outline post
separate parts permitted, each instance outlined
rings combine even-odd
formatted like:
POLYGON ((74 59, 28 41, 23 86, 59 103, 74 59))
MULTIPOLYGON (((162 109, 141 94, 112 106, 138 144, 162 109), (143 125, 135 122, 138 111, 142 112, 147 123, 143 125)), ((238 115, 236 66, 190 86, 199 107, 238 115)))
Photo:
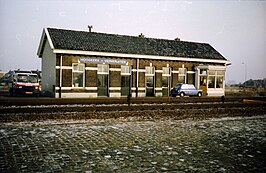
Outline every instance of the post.
POLYGON ((131 100, 131 94, 128 94, 127 99, 128 106, 130 106, 131 100))
POLYGON ((225 101, 225 96, 223 96, 225 95, 221 96, 221 100, 223 104, 225 101))
POLYGON ((246 89, 246 82, 247 68, 247 64, 243 62, 242 63, 244 66, 244 86, 246 89))

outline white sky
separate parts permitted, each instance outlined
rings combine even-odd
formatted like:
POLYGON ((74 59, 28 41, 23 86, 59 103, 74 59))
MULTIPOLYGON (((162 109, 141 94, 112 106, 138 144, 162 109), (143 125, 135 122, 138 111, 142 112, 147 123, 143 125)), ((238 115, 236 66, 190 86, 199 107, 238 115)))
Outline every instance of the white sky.
POLYGON ((81 30, 87 30, 87 25, 93 25, 93 31, 126 35, 138 35, 142 33, 147 37, 171 39, 178 37, 185 41, 206 42, 210 44, 233 64, 228 67, 226 81, 238 83, 244 81, 245 63, 247 68, 247 79, 257 79, 266 78, 266 1, 168 1, 100 1, 70 0, 0 0, 0 70, 7 71, 20 68, 24 70, 41 69, 41 60, 37 56, 37 51, 43 27, 53 27, 74 29, 81 30))

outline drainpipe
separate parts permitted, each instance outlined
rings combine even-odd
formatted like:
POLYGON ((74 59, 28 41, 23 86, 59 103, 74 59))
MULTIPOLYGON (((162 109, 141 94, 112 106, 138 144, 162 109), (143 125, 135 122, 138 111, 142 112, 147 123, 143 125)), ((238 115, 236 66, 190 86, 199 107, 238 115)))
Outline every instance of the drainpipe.
POLYGON ((59 78, 59 98, 61 98, 61 94, 62 80, 62 54, 60 57, 60 65, 59 78))
POLYGON ((200 84, 199 86, 200 81, 199 83, 200 80, 199 77, 200 79, 199 73, 199 69, 197 65, 195 68, 194 66, 195 74, 195 87, 199 88, 200 84))
POLYGON ((139 59, 137 59, 137 68, 136 81, 136 97, 138 97, 138 90, 139 76, 139 59))

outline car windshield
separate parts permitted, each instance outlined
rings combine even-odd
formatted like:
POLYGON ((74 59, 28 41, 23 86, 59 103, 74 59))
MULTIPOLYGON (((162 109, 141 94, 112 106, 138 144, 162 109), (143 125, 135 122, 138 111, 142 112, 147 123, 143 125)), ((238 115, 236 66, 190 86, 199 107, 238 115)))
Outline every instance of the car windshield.
POLYGON ((183 84, 176 84, 175 88, 180 88, 182 85, 183 84))
POLYGON ((33 83, 37 83, 38 82, 38 78, 37 75, 32 75, 22 74, 18 74, 17 78, 17 82, 21 82, 26 83, 28 82, 33 83))
POLYGON ((17 82, 27 82, 27 75, 19 74, 18 74, 17 78, 17 82))
POLYGON ((28 78, 28 82, 35 83, 39 82, 38 81, 38 79, 37 75, 29 75, 28 78))

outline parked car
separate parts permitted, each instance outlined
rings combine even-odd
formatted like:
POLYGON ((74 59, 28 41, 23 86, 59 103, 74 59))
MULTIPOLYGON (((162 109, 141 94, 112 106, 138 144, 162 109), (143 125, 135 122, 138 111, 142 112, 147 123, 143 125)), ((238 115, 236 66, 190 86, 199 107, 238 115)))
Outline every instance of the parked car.
POLYGON ((176 97, 178 94, 180 97, 184 97, 185 95, 190 96, 196 96, 201 97, 202 95, 202 89, 200 89, 196 88, 193 84, 178 84, 173 88, 171 90, 171 95, 172 97, 176 97))
POLYGON ((35 73, 31 71, 27 71, 15 70, 14 71, 10 71, 4 75, 6 76, 2 77, 6 80, 6 82, 10 96, 23 95, 32 95, 39 96, 40 92, 40 86, 38 74, 35 73))

